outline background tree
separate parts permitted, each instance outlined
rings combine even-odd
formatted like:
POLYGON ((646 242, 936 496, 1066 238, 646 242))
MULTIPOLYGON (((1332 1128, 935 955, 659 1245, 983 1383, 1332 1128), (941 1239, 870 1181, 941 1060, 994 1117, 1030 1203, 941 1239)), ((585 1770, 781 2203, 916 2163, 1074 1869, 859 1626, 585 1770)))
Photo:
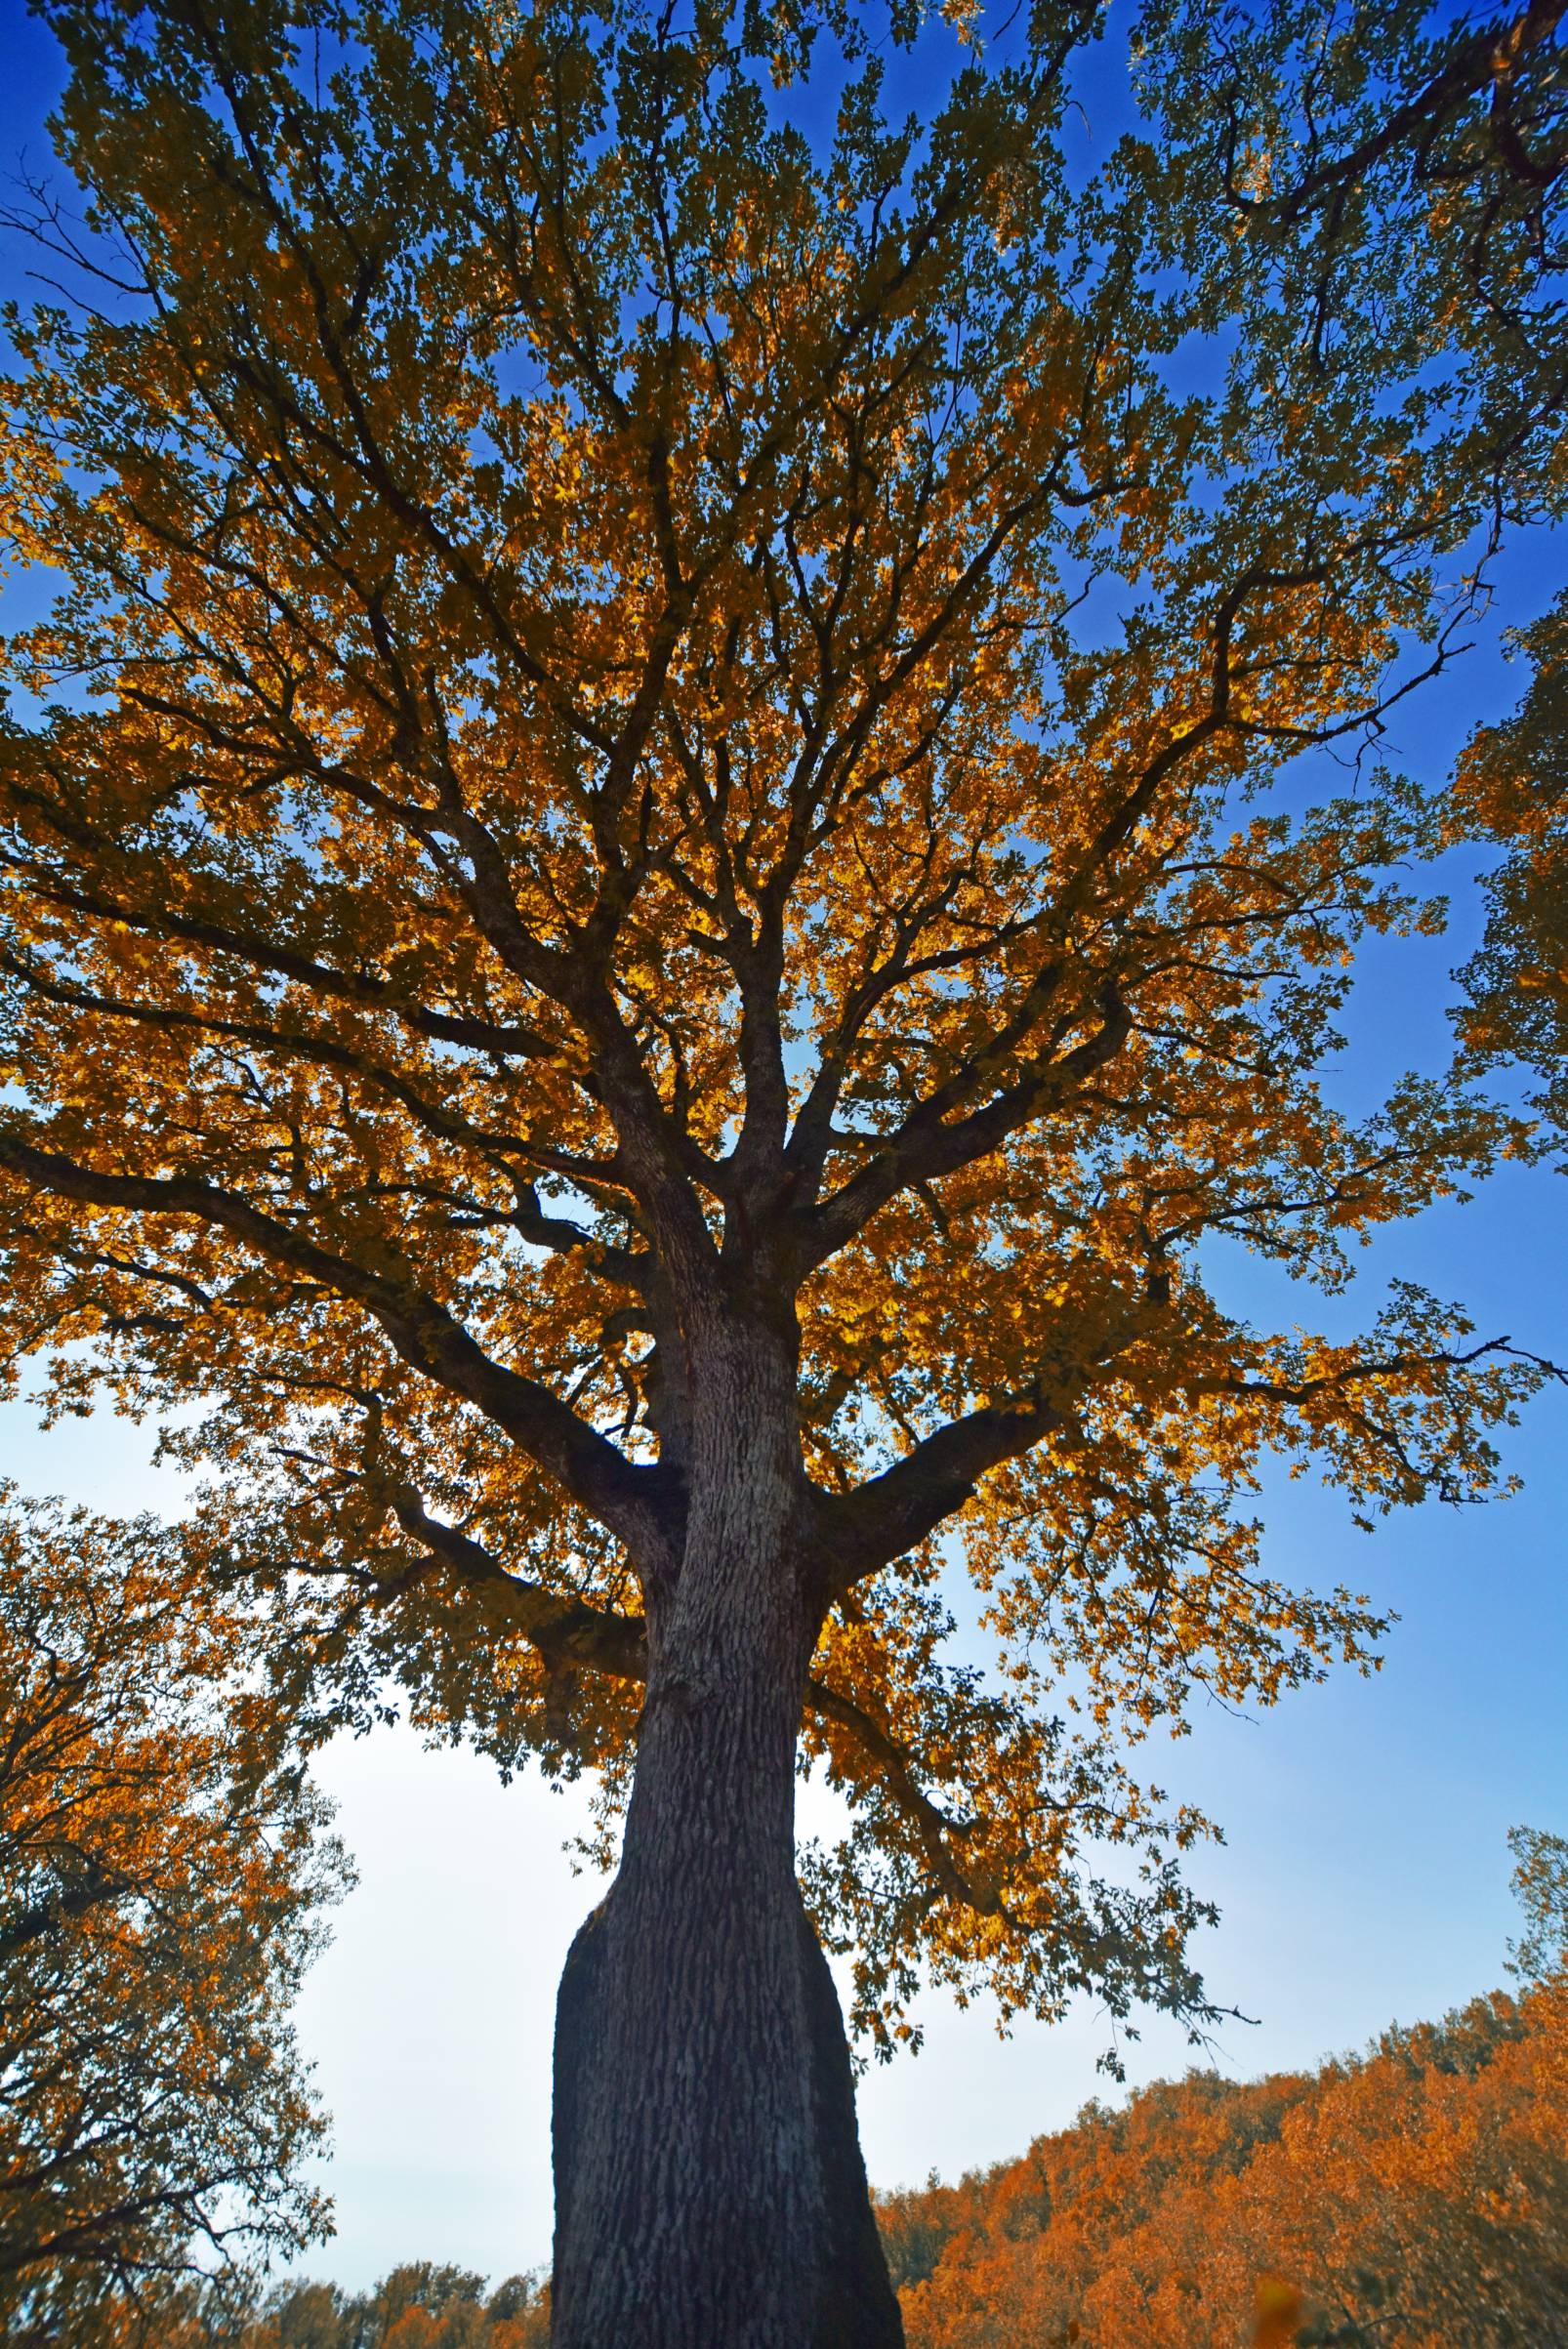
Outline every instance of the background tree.
MULTIPOLYGON (((58 137, 92 209, 31 220, 83 298, 15 320, 4 520, 19 550, 64 574, 55 611, 12 639, 3 776, 7 1094, 0 1131, 10 1344, 59 1355, 61 1391, 208 1406, 176 1447, 219 1475, 187 1545, 218 1584, 260 1548, 275 1611, 274 1699, 309 1724, 364 1717, 391 1671, 431 1726, 604 1778, 608 1815, 631 1788, 615 1885, 575 1945, 558 2010, 557 2342, 892 2342, 899 2323, 868 2209, 838 2002, 796 1879, 796 1765, 819 1761, 851 1806, 846 1840, 802 1864, 816 1930, 856 1953, 856 2018, 888 2042, 920 1968, 1050 2016, 1080 1989, 1204 2018, 1179 1859, 1205 1823, 1134 1778, 1125 1745, 1206 1690, 1266 1701, 1377 1639, 1365 1601, 1287 1590, 1264 1564, 1252 1501, 1265 1457, 1316 1463, 1361 1512, 1492 1485, 1492 1434, 1541 1373, 1437 1298, 1397 1284, 1363 1340, 1256 1326, 1226 1300, 1231 1242, 1337 1290, 1355 1239, 1470 1182, 1516 1131, 1481 1105, 1412 1077, 1359 1122, 1319 1090, 1359 936, 1433 924, 1407 878, 1444 821, 1393 776, 1329 770, 1464 642, 1502 524, 1549 506, 1559 363, 1547 241, 1474 236, 1475 204, 1517 199, 1494 139, 1446 201, 1397 140, 1360 156, 1361 126, 1433 64, 1408 9, 1326 20, 1150 10, 1135 59, 1144 125, 1088 170, 1067 128, 1096 18, 1048 8, 988 65, 928 31, 937 103, 924 123, 890 119, 854 13, 597 10, 68 1, 47 9, 72 62, 58 137), (1307 123, 1336 158, 1344 200, 1249 227, 1238 204, 1307 123)), ((1550 112, 1556 53, 1534 33, 1509 53, 1509 118, 1550 112)), ((1499 86, 1473 74, 1440 111, 1463 145, 1499 86)))
POLYGON ((171 2287, 201 2254, 231 2264, 251 2254, 297 2249, 327 2232, 326 2206, 301 2173, 323 2129, 295 2052, 288 2008, 319 1937, 315 1912, 340 1875, 315 1801, 293 1775, 258 1771, 224 1705, 235 1669, 233 1613, 181 1575, 176 1544, 149 1521, 119 1526, 7 1499, 0 1519, 0 2329, 15 2343, 164 2341, 171 2287))
POLYGON ((1120 2112, 1091 2105, 1071 2128, 1038 2139, 1021 2160, 948 2187, 889 2197, 880 2206, 915 2349, 1011 2349, 1015 2341, 1197 2349, 1247 2338, 1349 2349, 1446 2349, 1454 2342, 1518 2349, 1557 2336, 1568 2320, 1568 1985, 1562 1839, 1539 1831, 1514 1829, 1515 1885, 1530 1930, 1512 1965, 1529 1986, 1518 1999, 1496 1992, 1434 2023, 1388 2030, 1362 2057, 1328 2062, 1316 2073, 1236 2082, 1203 2071, 1142 2090, 1120 2112))
POLYGON ((1527 1985, 1540 1986, 1568 1973, 1568 1840, 1547 1831, 1520 1826, 1508 1831, 1508 1844, 1516 1862, 1511 1882, 1525 1917, 1525 1930, 1518 1942, 1509 1944, 1508 1970, 1527 1985))
POLYGON ((253 2279, 248 2289, 232 2281, 223 2292, 190 2285, 171 2290, 158 2301, 156 2349, 545 2349, 549 2339, 549 2291, 538 2278, 513 2275, 488 2291, 481 2276, 424 2260, 399 2265, 368 2290, 349 2292, 327 2283, 283 2281, 263 2292, 253 2279))
POLYGON ((1568 598, 1560 599, 1518 639, 1532 669, 1527 688, 1512 718, 1477 731, 1462 759, 1455 786, 1459 822, 1506 845, 1506 854, 1485 882, 1490 916, 1480 950, 1460 975, 1467 982, 1468 1002, 1461 1014, 1463 1039, 1474 1066, 1520 1061, 1547 1079, 1533 1104, 1544 1120, 1547 1147, 1559 1146, 1568 1133, 1568 598))
MULTIPOLYGON (((928 2271, 905 2285, 906 2321, 913 2349, 1011 2349, 1015 2342, 1196 2349, 1252 2338, 1272 2278, 1296 2312, 1280 2341, 1354 2348, 1447 2349, 1456 2342, 1517 2349, 1554 2338, 1568 2319, 1568 2165, 1562 2153, 1568 2106, 1568 2020, 1561 1978, 1516 2002, 1499 1992, 1437 2024, 1389 2033, 1363 2057, 1326 2064, 1319 2073, 1238 2083, 1202 2072, 1140 2091, 1123 2113, 1090 2108, 1071 2128, 1038 2140, 1022 2160, 956 2189, 966 2213, 928 2271)), ((919 2227, 926 2196, 897 2197, 895 2243, 919 2227)))

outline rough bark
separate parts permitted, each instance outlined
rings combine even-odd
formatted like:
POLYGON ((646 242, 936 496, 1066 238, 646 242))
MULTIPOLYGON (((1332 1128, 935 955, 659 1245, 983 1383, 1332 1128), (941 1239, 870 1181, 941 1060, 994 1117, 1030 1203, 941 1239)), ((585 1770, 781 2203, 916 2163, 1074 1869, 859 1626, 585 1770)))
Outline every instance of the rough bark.
POLYGON ((855 2128, 850 2064, 832 1978, 804 1909, 794 1872, 794 1758, 814 1628, 800 1513, 801 1482, 789 1369, 748 1339, 708 1360, 693 1422, 688 1532, 678 1583, 665 1603, 649 1605, 648 1683, 620 1870, 608 1897, 582 1929, 568 1958, 557 2012, 555 2137, 557 2207, 553 2337, 557 2349, 897 2349, 903 2334, 869 2204, 855 2128))

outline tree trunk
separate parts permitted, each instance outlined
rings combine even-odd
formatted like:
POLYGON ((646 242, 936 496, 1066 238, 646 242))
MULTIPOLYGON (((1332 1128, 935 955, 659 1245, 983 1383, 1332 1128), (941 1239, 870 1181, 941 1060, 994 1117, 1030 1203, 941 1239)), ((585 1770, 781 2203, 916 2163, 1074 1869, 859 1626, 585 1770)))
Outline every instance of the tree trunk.
POLYGON ((795 1762, 804 1681, 815 1631, 803 1583, 793 1403, 748 1346, 708 1369, 693 1440, 687 1544, 671 1604, 649 1610, 649 1675, 620 1870, 609 1895, 576 1937, 559 1990, 555 2061, 556 2239, 552 2334, 555 2349, 900 2349, 903 2329, 874 2222, 856 2135, 849 2058, 834 1986, 793 1873, 795 1762))

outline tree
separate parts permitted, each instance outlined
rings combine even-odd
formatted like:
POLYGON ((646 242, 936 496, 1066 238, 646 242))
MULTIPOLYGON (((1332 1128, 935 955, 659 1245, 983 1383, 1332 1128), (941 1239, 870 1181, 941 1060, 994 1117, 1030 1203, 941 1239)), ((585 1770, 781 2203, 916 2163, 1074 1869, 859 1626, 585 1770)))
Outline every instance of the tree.
POLYGON ((1555 1978, 1568 1977, 1568 1840, 1547 1831, 1521 1826, 1509 1830, 1507 1841, 1516 1862, 1511 1882, 1525 1917, 1526 1930, 1518 1941, 1509 1945, 1508 1970, 1529 1986, 1541 1986, 1555 1978))
POLYGON ((234 1666, 233 1623, 208 1591, 196 1602, 171 1539, 147 1521, 119 1526, 6 1499, 0 1531, 0 2324, 15 2343, 157 2341, 198 2248, 230 2264, 247 2250, 294 2249, 327 2231, 325 2205, 300 2174, 323 2128, 297 2059, 287 2009, 317 1938, 316 1908, 337 1882, 335 1854, 319 1840, 319 1806, 294 1773, 256 1770, 223 1699, 234 1666))
POLYGON ((485 2297, 484 2280, 464 2270, 413 2261, 394 2270, 369 2290, 350 2294, 327 2283, 282 2282, 262 2293, 256 2279, 229 2278, 223 2289, 186 2286, 160 2298, 150 2335, 160 2349, 546 2349, 549 2337, 549 2290, 540 2279, 519 2275, 505 2279, 485 2297))
MULTIPOLYGON (((579 1935, 559 1996, 553 2325, 558 2345, 892 2343, 900 2325, 867 2204, 844 2028, 818 1936, 856 1953, 855 2019, 889 2046, 919 1969, 1050 2016, 1081 1989, 1204 2020, 1181 1857, 1207 1824, 1137 1780, 1125 1740, 1179 1721, 1194 1688, 1265 1701, 1376 1644, 1368 1603, 1285 1589, 1263 1562, 1251 1498, 1264 1457, 1318 1463, 1361 1513, 1494 1483, 1493 1436, 1542 1369, 1403 1284, 1360 1341, 1257 1326, 1227 1294, 1229 1242, 1338 1290, 1354 1241, 1474 1179, 1517 1130, 1474 1100, 1414 1078, 1359 1122, 1319 1090, 1358 938, 1435 923, 1406 878, 1443 819, 1395 776, 1323 777, 1465 639, 1501 522, 1548 506, 1561 351, 1540 245, 1494 238, 1477 302, 1473 205, 1514 185, 1488 144, 1447 203, 1397 140, 1357 161, 1360 126, 1433 63, 1411 8, 1339 21, 1315 48, 1268 14, 1243 88, 1213 69, 1232 33, 1212 10, 1150 9, 1133 62, 1141 121, 1090 169, 1071 126, 1096 16, 1047 8, 984 62, 970 13, 893 12, 944 96, 900 125, 856 11, 199 0, 48 6, 72 66, 57 138, 91 205, 83 226, 43 190, 30 226, 78 293, 14 322, 6 528, 63 580, 54 613, 12 639, 4 782, 8 1093, 0 1136, 12 1346, 58 1350, 61 1390, 207 1407, 175 1447, 219 1473, 186 1542, 220 1584, 249 1559, 275 1605, 274 1701, 308 1723, 365 1717, 391 1674, 432 1729, 600 1778, 626 1815, 614 1886, 579 1935), (1326 277, 1318 234, 1237 210, 1305 120, 1342 163, 1326 277), (851 1805, 842 1847, 793 1857, 793 1787, 804 1758, 851 1805)), ((1554 45, 1534 35, 1509 54, 1511 120, 1557 92, 1554 45)), ((1438 111, 1465 154, 1496 80, 1472 77, 1438 111)))
POLYGON ((1462 1034, 1472 1063, 1481 1067, 1516 1059, 1539 1071, 1547 1082, 1533 1105, 1542 1113, 1548 1147, 1568 1136, 1568 598, 1562 598, 1519 638, 1533 672, 1519 707, 1508 721, 1479 729, 1465 751, 1456 783, 1458 822, 1506 845, 1506 853, 1485 884, 1490 915, 1480 950, 1460 975, 1468 983, 1468 1001, 1462 1014, 1462 1034))

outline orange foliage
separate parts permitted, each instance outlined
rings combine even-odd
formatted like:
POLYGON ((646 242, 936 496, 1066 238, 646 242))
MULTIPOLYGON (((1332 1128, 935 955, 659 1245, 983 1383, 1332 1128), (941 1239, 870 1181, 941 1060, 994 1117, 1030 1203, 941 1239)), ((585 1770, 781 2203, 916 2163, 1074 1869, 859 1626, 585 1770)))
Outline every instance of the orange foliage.
POLYGON ((350 2293, 322 2283, 279 2284, 263 2296, 228 2293, 221 2300, 189 2288, 153 2296, 143 2337, 150 2349, 549 2349, 550 2293, 536 2277, 512 2276, 487 2292, 482 2277, 453 2266, 419 2260, 398 2266, 367 2292, 350 2293))
POLYGON ((312 1912, 341 1879, 314 1796, 245 1736, 238 1683, 248 1654, 246 1614, 192 1581, 176 1540, 149 1521, 123 1525, 17 1502, 0 1486, 0 2330, 18 2344, 69 2339, 75 2349, 143 2339, 147 2325, 135 2300, 186 2270, 198 2244, 210 2263, 247 2250, 295 2249, 325 2231, 326 2205, 300 2173, 323 2126, 296 2056, 288 2009, 319 1932, 312 1912))
POLYGON ((891 2198, 882 2211, 895 2260, 929 2205, 946 2239, 928 2276, 905 2285, 910 2349, 1039 2349, 1077 2338, 1089 2349, 1223 2349, 1226 2343, 1391 2343, 1405 2349, 1518 2349, 1556 2338, 1568 2323, 1568 1981, 1559 1975, 1516 2001, 1498 1993, 1434 2028, 1386 2035, 1367 2058, 1329 2066, 1320 2074, 1234 2085, 1208 2074, 1141 2092, 1118 2115, 1091 2108, 1073 2130, 1038 2141, 1023 2162, 954 2190, 891 2198))

